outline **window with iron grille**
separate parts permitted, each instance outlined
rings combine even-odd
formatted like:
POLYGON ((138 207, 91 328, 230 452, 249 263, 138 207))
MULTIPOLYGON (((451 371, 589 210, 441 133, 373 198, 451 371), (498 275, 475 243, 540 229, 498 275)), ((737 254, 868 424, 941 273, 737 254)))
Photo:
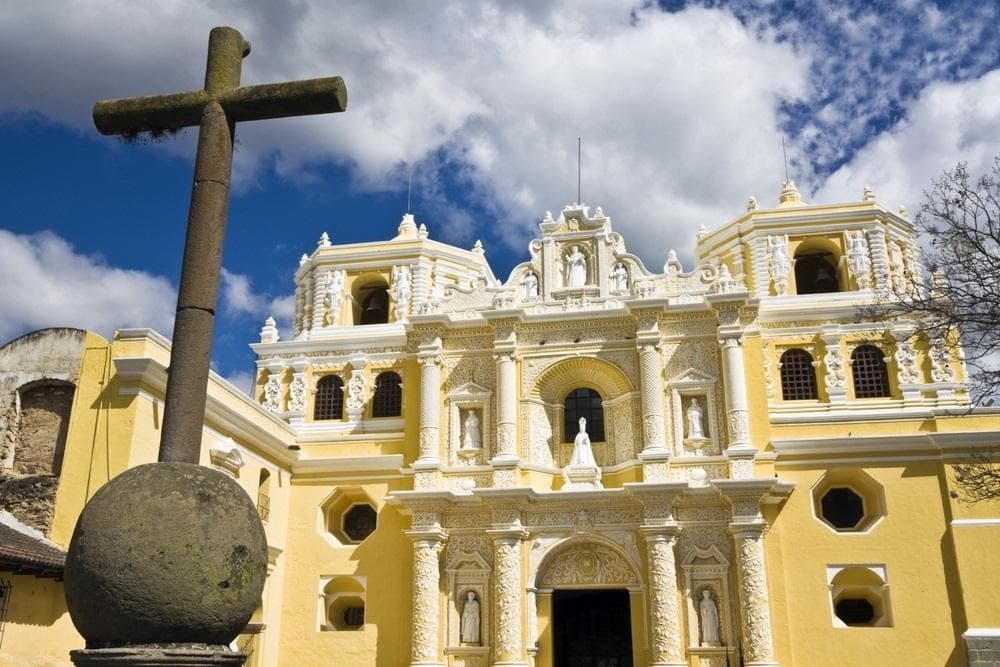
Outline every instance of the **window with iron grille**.
POLYGON ((817 384, 812 356, 804 350, 796 348, 785 351, 780 358, 780 371, 782 394, 783 400, 814 400, 818 398, 817 384))
POLYGON ((579 420, 582 416, 587 420, 586 429, 591 441, 600 442, 605 441, 603 406, 603 399, 598 392, 588 388, 578 388, 569 393, 564 402, 564 442, 574 442, 575 438, 579 431, 579 420))
POLYGON ((317 382, 314 406, 314 420, 327 420, 342 419, 344 396, 342 379, 335 375, 328 375, 323 377, 317 382))
POLYGON ((400 376, 396 372, 388 371, 377 376, 375 383, 375 389, 372 401, 372 417, 394 417, 401 416, 402 389, 400 376))
POLYGON ((888 374, 883 352, 873 345, 861 345, 852 353, 852 370, 855 398, 890 397, 890 388, 888 374))

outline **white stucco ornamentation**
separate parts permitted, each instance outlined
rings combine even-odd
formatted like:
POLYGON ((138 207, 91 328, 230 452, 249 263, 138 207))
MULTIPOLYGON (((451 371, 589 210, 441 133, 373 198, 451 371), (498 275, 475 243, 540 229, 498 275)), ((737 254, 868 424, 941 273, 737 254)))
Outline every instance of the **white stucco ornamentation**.
POLYGON ((598 542, 586 541, 575 545, 571 544, 560 549, 540 574, 537 584, 548 587, 567 585, 630 585, 638 583, 633 566, 622 555, 607 545, 598 542))
POLYGON ((282 385, 279 374, 273 373, 268 376, 264 389, 264 395, 263 406, 267 411, 277 412, 281 410, 281 401, 282 385))
POLYGON ((351 419, 360 419, 363 413, 366 400, 366 385, 363 370, 352 370, 352 374, 347 384, 347 390, 346 405, 348 414, 351 419))
POLYGON ((951 354, 947 344, 942 338, 935 338, 931 343, 929 354, 931 361, 931 377, 934 382, 954 382, 954 371, 951 364, 951 354))
POLYGON ((412 293, 412 280, 409 266, 397 266, 393 268, 393 281, 391 294, 394 304, 394 313, 396 321, 401 321, 406 319, 409 309, 412 293))
POLYGON ((857 283, 859 289, 869 289, 871 285, 871 260, 868 245, 865 239, 864 232, 860 230, 847 233, 848 257, 848 263, 857 283))
POLYGON ((344 299, 345 277, 345 270, 335 270, 337 271, 327 272, 326 285, 326 293, 324 303, 324 307, 323 322, 324 326, 335 326, 340 324, 340 313, 344 299))
POLYGON ((834 346, 828 348, 824 358, 824 363, 826 370, 824 378, 827 388, 831 387, 842 388, 846 386, 846 376, 844 367, 845 361, 842 353, 838 347, 834 346))
POLYGON ((894 356, 897 363, 898 373, 898 379, 901 384, 912 384, 920 381, 920 372, 916 362, 916 356, 911 344, 908 340, 899 340, 896 345, 896 349, 894 356))
POLYGON ((288 411, 301 413, 305 411, 306 405, 307 390, 304 375, 303 373, 295 373, 289 388, 288 411))

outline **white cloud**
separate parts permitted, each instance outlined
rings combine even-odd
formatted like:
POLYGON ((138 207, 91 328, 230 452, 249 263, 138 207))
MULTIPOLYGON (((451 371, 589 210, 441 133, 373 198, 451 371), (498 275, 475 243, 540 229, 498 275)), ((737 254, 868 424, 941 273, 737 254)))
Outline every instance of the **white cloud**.
POLYGON ((227 375, 221 376, 240 391, 250 396, 254 395, 252 391, 255 375, 247 371, 237 371, 227 375))
POLYGON ((287 328, 294 315, 294 294, 274 297, 262 294, 258 294, 253 291, 250 277, 244 274, 234 273, 222 267, 220 278, 222 313, 231 316, 249 315, 261 322, 270 316, 278 320, 280 327, 287 328))
POLYGON ((932 181, 961 161, 967 162, 970 174, 987 174, 1000 150, 1000 70, 995 70, 975 80, 959 83, 937 83, 929 86, 907 112, 906 117, 893 128, 876 138, 856 154, 853 159, 830 176, 814 199, 825 202, 859 200, 865 184, 871 185, 879 201, 894 207, 902 203, 913 213, 919 208, 923 191, 929 189, 932 181))
MULTIPOLYGON (((254 47, 243 68, 248 83, 335 74, 345 76, 350 100, 347 114, 246 124, 238 128, 237 177, 247 184, 262 165, 273 163, 283 175, 307 174, 310 162, 331 161, 352 165, 357 186, 368 189, 400 188, 405 181, 401 163, 417 163, 416 194, 444 219, 423 215, 432 233, 468 242, 478 235, 463 231, 442 186, 445 171, 459 173, 494 219, 504 221, 501 234, 519 253, 545 209, 556 209, 576 198, 576 137, 584 137, 583 199, 611 214, 632 245, 657 266, 671 244, 688 251, 698 224, 715 225, 740 212, 747 195, 756 194, 763 202, 781 186, 778 102, 804 95, 808 62, 791 48, 744 26, 724 10, 690 9, 674 14, 662 13, 639 2, 481 2, 455 3, 286 2, 220 5, 190 1, 169 3, 85 2, 66 12, 53 3, 34 3, 0 13, 0 100, 9 108, 34 109, 90 132, 89 109, 95 99, 191 89, 200 85, 204 40, 211 25, 238 25, 254 47), (49 51, 52 42, 60 45, 58 58, 49 51)), ((190 142, 165 142, 166 150, 190 150, 190 142)))
POLYGON ((78 254, 65 240, 50 232, 22 236, 0 228, 0 284, 3 288, 0 292, 0 341, 37 329, 55 326, 69 326, 91 330, 109 336, 120 327, 149 327, 169 336, 172 330, 176 296, 175 289, 167 279, 144 272, 108 266, 100 257, 78 254))

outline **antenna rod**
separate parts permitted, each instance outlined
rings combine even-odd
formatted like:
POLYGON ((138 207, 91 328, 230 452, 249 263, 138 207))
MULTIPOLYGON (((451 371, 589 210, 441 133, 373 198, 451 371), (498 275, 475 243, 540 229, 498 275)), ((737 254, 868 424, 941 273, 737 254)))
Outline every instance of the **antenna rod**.
POLYGON ((407 202, 406 213, 411 213, 411 200, 412 178, 412 165, 413 164, 409 165, 408 181, 407 202))
POLYGON ((781 136, 783 156, 785 171, 785 181, 787 182, 789 181, 788 164, 786 151, 785 146, 784 135, 781 136))
POLYGON ((577 202, 578 204, 582 203, 581 186, 581 171, 582 149, 582 138, 578 137, 578 191, 577 202))

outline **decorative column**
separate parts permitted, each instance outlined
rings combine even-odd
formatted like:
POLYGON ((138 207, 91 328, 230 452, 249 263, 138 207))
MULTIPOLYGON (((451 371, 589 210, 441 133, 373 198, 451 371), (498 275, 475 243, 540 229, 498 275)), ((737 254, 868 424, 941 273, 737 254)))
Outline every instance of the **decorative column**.
POLYGON ((740 617, 744 664, 748 667, 773 667, 778 665, 774 655, 768 586, 763 545, 763 538, 768 526, 760 511, 761 501, 766 497, 787 496, 795 485, 775 479, 757 479, 752 480, 713 480, 714 484, 730 502, 732 509, 732 521, 728 529, 733 537, 740 606, 740 617))
POLYGON ((673 513, 673 505, 687 490, 687 482, 625 484, 625 489, 643 505, 643 524, 639 530, 646 542, 649 573, 649 590, 651 666, 658 667, 688 665, 683 646, 680 624, 681 613, 678 602, 678 585, 674 550, 680 530, 673 513))
POLYGON ((282 380, 286 367, 281 362, 275 363, 267 363, 268 376, 264 386, 263 399, 262 404, 266 411, 280 413, 283 407, 282 403, 283 399, 284 388, 282 380))
POLYGON ((495 449, 494 457, 490 462, 493 468, 493 486, 497 488, 513 487, 517 485, 517 467, 519 460, 517 449, 517 398, 518 394, 516 366, 516 335, 513 320, 495 323, 494 357, 496 364, 497 385, 496 389, 497 407, 495 449))
POLYGON ((494 525, 504 527, 487 530, 494 542, 494 576, 495 660, 494 665, 527 666, 525 649, 523 619, 525 585, 522 580, 522 544, 527 535, 521 524, 519 511, 504 508, 494 509, 494 525))
POLYGON ((439 464, 440 393, 441 377, 440 370, 441 356, 436 353, 429 353, 418 358, 421 368, 421 382, 419 458, 417 462, 439 464))
POLYGON ((764 562, 763 535, 767 524, 734 524, 729 527, 734 540, 740 600, 740 609, 745 663, 746 667, 761 667, 777 665, 774 655, 766 572, 764 562))
POLYGON ((674 549, 679 528, 671 527, 644 528, 643 532, 647 547, 647 557, 649 565, 651 624, 650 622, 651 658, 650 665, 654 667, 677 666, 687 665, 688 661, 684 658, 679 620, 680 614, 677 593, 677 579, 674 549))
POLYGON ((412 530, 407 534, 414 540, 412 628, 411 666, 432 666, 444 665, 441 655, 440 644, 440 574, 439 555, 443 547, 446 535, 441 529, 412 530))
POLYGON ((847 389, 846 370, 845 372, 846 362, 840 346, 840 331, 825 331, 821 336, 825 345, 825 353, 823 361, 825 369, 824 380, 826 391, 831 404, 843 406, 846 402, 847 389))
POLYGON ((312 320, 310 330, 315 331, 323 328, 325 313, 325 305, 324 303, 327 291, 328 279, 331 273, 315 270, 313 276, 314 278, 312 316, 312 320))

